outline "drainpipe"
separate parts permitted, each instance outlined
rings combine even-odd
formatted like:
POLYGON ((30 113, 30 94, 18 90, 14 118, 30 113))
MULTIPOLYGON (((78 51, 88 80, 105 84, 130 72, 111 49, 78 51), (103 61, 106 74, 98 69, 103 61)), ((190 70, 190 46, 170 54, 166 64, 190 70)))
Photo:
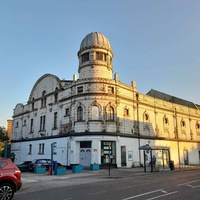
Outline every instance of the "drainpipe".
MULTIPOLYGON (((139 99, 139 95, 140 94, 136 93, 136 105, 137 119, 137 124, 138 138, 138 145, 140 148, 140 133, 139 118, 139 102, 138 104, 139 99)), ((141 166, 141 151, 139 151, 139 162, 141 166)))
POLYGON ((179 144, 178 131, 178 127, 177 114, 176 107, 174 113, 175 111, 175 118, 176 128, 175 132, 176 130, 176 135, 178 150, 178 154, 179 166, 179 170, 180 168, 180 149, 179 144))

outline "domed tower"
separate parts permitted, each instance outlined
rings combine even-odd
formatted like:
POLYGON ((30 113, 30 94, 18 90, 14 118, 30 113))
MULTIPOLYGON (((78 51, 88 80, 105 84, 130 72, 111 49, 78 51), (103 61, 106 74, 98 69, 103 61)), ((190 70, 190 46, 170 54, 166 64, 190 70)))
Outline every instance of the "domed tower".
POLYGON ((102 34, 98 32, 93 32, 89 34, 82 40, 78 54, 79 62, 79 70, 78 68, 79 75, 79 79, 90 78, 103 78, 112 79, 113 68, 112 67, 112 59, 114 55, 113 54, 109 40, 102 34))

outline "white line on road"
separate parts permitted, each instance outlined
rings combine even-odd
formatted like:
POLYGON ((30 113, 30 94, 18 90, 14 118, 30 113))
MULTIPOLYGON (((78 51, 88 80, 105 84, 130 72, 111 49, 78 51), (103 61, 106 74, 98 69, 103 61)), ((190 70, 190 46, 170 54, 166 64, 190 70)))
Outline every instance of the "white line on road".
POLYGON ((105 191, 99 191, 101 192, 91 193, 88 195, 95 195, 107 192, 105 191))
POLYGON ((119 188, 117 189, 120 190, 129 189, 133 187, 131 186, 128 186, 119 188))
POLYGON ((190 183, 194 183, 200 181, 200 180, 196 180, 192 181, 184 183, 178 185, 176 186, 189 185, 190 183))
POLYGON ((121 200, 127 200, 132 199, 146 195, 151 194, 157 192, 164 191, 161 189, 157 189, 159 190, 156 190, 149 192, 144 193, 130 197, 123 199, 121 200))
POLYGON ((162 195, 156 196, 145 200, 151 200, 160 198, 166 196, 179 192, 177 191, 173 191, 175 192, 167 193, 162 195))
POLYGON ((192 186, 192 188, 195 188, 200 187, 200 185, 196 185, 198 186, 192 186))

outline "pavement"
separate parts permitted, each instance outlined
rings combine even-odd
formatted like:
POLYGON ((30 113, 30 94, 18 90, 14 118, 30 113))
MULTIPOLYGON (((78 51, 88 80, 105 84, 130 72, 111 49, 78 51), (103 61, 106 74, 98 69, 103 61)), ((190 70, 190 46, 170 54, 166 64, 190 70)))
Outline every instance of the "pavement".
MULTIPOLYGON (((144 168, 142 167, 134 168, 130 168, 123 167, 119 168, 103 169, 92 171, 88 169, 84 169, 83 172, 79 173, 72 173, 72 169, 67 169, 67 173, 63 175, 48 175, 48 173, 37 174, 29 172, 23 172, 22 175, 22 187, 18 193, 16 194, 31 192, 35 192, 43 190, 47 190, 56 188, 65 187, 83 184, 100 182, 103 181, 111 181, 116 179, 125 178, 144 176, 155 174, 160 172, 144 172, 144 168)), ((175 167, 175 170, 165 170, 167 174, 168 173, 172 173, 179 172, 185 170, 200 170, 200 165, 196 166, 188 166, 180 167, 182 166, 175 167)))
MULTIPOLYGON (((95 178, 103 178, 101 179, 108 178, 121 178, 145 175, 147 175, 150 173, 154 173, 156 172, 151 172, 147 168, 147 172, 144 172, 144 168, 142 167, 138 167, 132 168, 120 167, 122 168, 117 168, 103 169, 92 171, 89 169, 84 169, 83 172, 79 173, 72 173, 72 169, 67 169, 67 173, 63 175, 48 175, 48 173, 36 174, 32 172, 23 172, 22 175, 22 179, 23 183, 35 182, 48 181, 55 180, 59 180, 75 178, 83 178, 85 177, 90 178, 88 177, 95 178)), ((194 166, 189 165, 185 166, 175 166, 175 170, 166 169, 160 171, 166 171, 177 172, 182 171, 199 169, 200 171, 200 165, 192 165, 194 166)))

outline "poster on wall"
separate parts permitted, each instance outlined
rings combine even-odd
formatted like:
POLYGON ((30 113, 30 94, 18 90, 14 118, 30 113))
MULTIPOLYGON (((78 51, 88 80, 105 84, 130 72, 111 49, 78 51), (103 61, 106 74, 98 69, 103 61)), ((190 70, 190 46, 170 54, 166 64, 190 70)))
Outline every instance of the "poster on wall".
POLYGON ((128 160, 131 161, 132 161, 133 157, 133 152, 132 151, 128 151, 128 160))

